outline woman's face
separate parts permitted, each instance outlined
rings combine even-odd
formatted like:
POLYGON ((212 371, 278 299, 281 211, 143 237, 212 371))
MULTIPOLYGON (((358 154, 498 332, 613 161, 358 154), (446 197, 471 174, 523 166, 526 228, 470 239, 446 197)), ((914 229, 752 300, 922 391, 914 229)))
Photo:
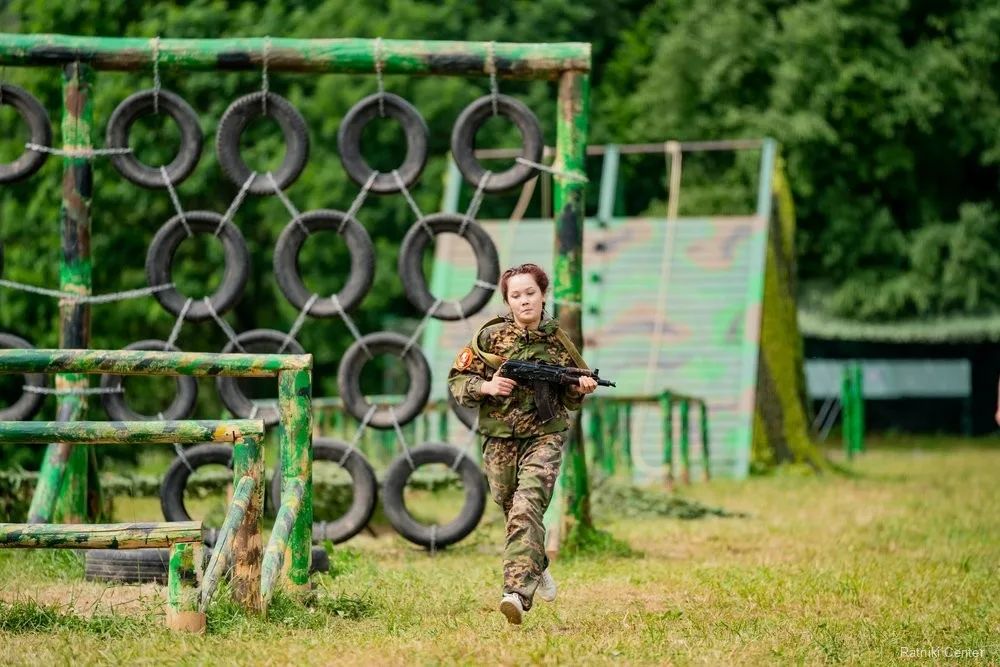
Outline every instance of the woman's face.
POLYGON ((516 322, 521 326, 527 328, 535 328, 540 321, 544 299, 544 293, 538 286, 532 274, 516 274, 509 279, 507 285, 507 303, 516 322))

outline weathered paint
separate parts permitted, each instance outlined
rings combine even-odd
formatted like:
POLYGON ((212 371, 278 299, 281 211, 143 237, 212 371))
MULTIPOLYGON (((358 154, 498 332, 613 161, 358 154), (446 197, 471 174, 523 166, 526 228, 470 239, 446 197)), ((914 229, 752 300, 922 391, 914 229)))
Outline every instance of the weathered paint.
MULTIPOLYGON (((583 352, 582 315, 582 272, 585 181, 555 175, 555 247, 553 291, 556 315, 562 327, 579 349, 583 352)), ((589 78, 585 73, 568 71, 562 74, 559 83, 556 156, 553 166, 555 171, 584 177, 589 113, 589 78)), ((568 435, 560 483, 564 486, 567 512, 577 523, 591 525, 589 483, 579 413, 568 435)))
MULTIPOLYGON (((248 611, 261 612, 262 608, 260 589, 262 544, 261 523, 263 512, 265 487, 264 464, 260 436, 250 436, 239 439, 234 445, 233 462, 234 487, 238 489, 248 479, 252 481, 252 493, 248 496, 243 520, 236 523, 232 550, 232 589, 234 599, 248 611)), ((235 499, 229 513, 235 512, 235 499)))
POLYGON ((12 350, 0 350, 0 373, 22 373, 26 372, 47 373, 60 372, 129 375, 168 375, 262 377, 273 377, 283 370, 311 369, 313 355, 235 354, 117 350, 16 349, 12 350))
POLYGON ((205 615, 198 608, 199 597, 197 588, 186 581, 194 578, 197 583, 203 581, 201 567, 203 560, 202 544, 193 544, 179 543, 171 546, 168 568, 167 626, 173 629, 200 633, 205 631, 205 615))
POLYGON ((297 510, 297 520, 289 535, 285 546, 284 563, 286 584, 291 590, 308 588, 311 553, 313 509, 312 504, 312 452, 311 429, 312 410, 311 406, 312 388, 310 371, 286 371, 279 374, 279 410, 281 415, 280 448, 283 493, 297 482, 302 485, 301 507, 297 510))
MULTIPOLYGON (((226 518, 216 540, 212 557, 205 571, 200 595, 199 610, 205 611, 232 557, 236 532, 242 524, 252 497, 258 489, 264 487, 248 475, 242 477, 236 486, 226 518)), ((261 554, 260 543, 260 535, 258 530, 257 550, 254 562, 259 563, 261 554)), ((258 569, 256 591, 259 599, 259 571, 258 569)), ((234 593, 235 593, 237 577, 234 573, 234 593)), ((240 588, 245 586, 241 581, 240 588)), ((244 596, 237 596, 242 600, 244 596)), ((256 608, 255 604, 249 608, 256 608)))
POLYGON ((679 405, 680 435, 681 481, 686 484, 690 484, 690 427, 689 410, 690 402, 686 400, 681 400, 679 405))
POLYGON ((243 436, 262 437, 264 428, 262 420, 185 420, 181 421, 156 421, 134 422, 110 421, 44 422, 0 422, 0 443, 25 444, 50 442, 56 440, 68 443, 83 444, 156 444, 218 442, 234 443, 243 436))
MULTIPOLYGON (((65 469, 72 450, 72 445, 65 443, 51 443, 47 448, 40 472, 37 486, 33 495, 27 519, 29 523, 52 523, 60 490, 65 478, 65 469)), ((74 410, 80 405, 67 402, 59 405, 57 409, 57 420, 62 421, 70 421, 78 417, 74 410)))
MULTIPOLYGON (((261 593, 265 610, 272 596, 278 575, 286 558, 287 546, 300 511, 305 490, 305 486, 300 479, 293 479, 283 484, 281 504, 261 563, 261 593)), ((293 581, 292 585, 296 588, 302 587, 293 581)))
POLYGON ((663 424, 663 453, 664 481, 668 490, 672 489, 674 480, 673 467, 673 399, 672 394, 668 391, 664 391, 660 396, 660 401, 663 424))
MULTIPOLYGON (((192 70, 255 70, 262 68, 266 54, 268 71, 327 72, 373 74, 376 62, 375 39, 327 39, 233 38, 229 39, 159 39, 159 67, 192 70)), ((0 34, 0 65, 23 66, 41 66, 80 61, 102 70, 149 70, 153 62, 153 40, 141 38, 89 37, 48 34, 0 34)), ((385 74, 486 76, 490 45, 486 42, 472 42, 381 39, 381 66, 385 74)), ((495 68, 498 78, 553 79, 566 70, 590 71, 590 43, 512 43, 496 42, 493 46, 495 68)))
POLYGON ((202 525, 200 521, 184 522, 160 522, 77 525, 55 524, 30 524, 0 523, 0 548, 56 548, 79 549, 127 549, 168 547, 177 543, 193 543, 202 541, 202 525))
POLYGON ((704 401, 699 402, 702 455, 703 476, 705 481, 710 480, 710 451, 708 407, 704 401))

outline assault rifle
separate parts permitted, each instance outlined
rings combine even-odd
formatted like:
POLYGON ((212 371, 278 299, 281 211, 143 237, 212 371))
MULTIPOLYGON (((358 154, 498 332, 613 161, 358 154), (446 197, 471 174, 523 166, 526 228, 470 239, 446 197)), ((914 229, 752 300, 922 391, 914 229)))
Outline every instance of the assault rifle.
POLYGON ((615 383, 599 377, 599 370, 591 370, 574 367, 567 367, 540 361, 505 360, 497 370, 498 375, 512 379, 520 383, 531 384, 534 391, 536 406, 540 420, 544 423, 553 418, 558 410, 558 398, 553 391, 553 385, 567 385, 578 386, 580 377, 588 376, 596 380, 599 386, 616 387, 615 383))

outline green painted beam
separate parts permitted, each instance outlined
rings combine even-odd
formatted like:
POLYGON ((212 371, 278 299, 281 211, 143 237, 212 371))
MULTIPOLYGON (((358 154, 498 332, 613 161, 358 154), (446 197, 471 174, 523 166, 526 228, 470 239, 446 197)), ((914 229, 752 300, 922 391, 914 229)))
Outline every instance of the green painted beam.
POLYGON ((313 355, 239 354, 113 350, 0 349, 0 373, 53 373, 58 372, 129 375, 163 375, 273 377, 283 370, 298 370, 311 369, 313 355))
POLYGON ((233 543, 237 528, 242 524, 247 508, 256 485, 255 480, 249 476, 244 476, 239 482, 233 494, 232 502, 216 541, 212 557, 205 571, 201 589, 199 607, 200 611, 205 611, 232 558, 233 543))
POLYGON ((299 479, 288 481, 283 487, 282 502, 273 526, 271 535, 264 553, 261 566, 261 594, 263 598, 265 608, 271 599, 278 576, 285 560, 289 540, 298 515, 305 490, 305 486, 299 479))
POLYGON ((53 441, 80 444, 162 444, 207 442, 232 443, 244 436, 263 437, 264 428, 262 420, 189 420, 185 421, 156 421, 134 422, 106 421, 46 422, 0 422, 0 444, 45 444, 53 441))
POLYGON ((184 522, 130 523, 79 525, 53 524, 28 524, 0 523, 0 548, 56 548, 79 549, 118 549, 165 548, 177 543, 193 543, 203 541, 201 521, 184 522))
MULTIPOLYGON (((191 70, 259 70, 267 59, 268 71, 373 74, 379 58, 384 74, 487 76, 491 47, 489 42, 408 40, 244 38, 214 39, 159 39, 108 37, 87 37, 52 34, 0 34, 0 66, 48 66, 80 61, 101 70, 151 70, 155 51, 161 67, 191 70)), ((590 71, 590 43, 515 43, 495 42, 492 46, 497 77, 520 79, 554 79, 563 71, 590 71)))
POLYGON ((204 549, 202 544, 175 543, 170 548, 168 567, 168 595, 166 624, 170 629, 197 633, 204 633, 206 629, 206 618, 204 612, 198 609, 199 593, 194 582, 203 581, 202 569, 204 549))
POLYGON ((312 415, 311 400, 312 392, 311 375, 309 371, 284 371, 279 376, 279 409, 281 417, 281 429, 279 435, 281 469, 283 494, 281 504, 285 504, 287 490, 301 485, 303 490, 298 503, 295 522, 284 546, 286 551, 284 555, 286 586, 291 590, 308 590, 311 557, 313 512, 312 497, 312 415))

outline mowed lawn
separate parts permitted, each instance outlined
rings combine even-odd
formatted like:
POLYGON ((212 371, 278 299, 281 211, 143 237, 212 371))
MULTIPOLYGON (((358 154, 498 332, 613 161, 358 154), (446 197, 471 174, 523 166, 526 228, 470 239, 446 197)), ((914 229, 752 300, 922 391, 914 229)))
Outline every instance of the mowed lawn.
POLYGON ((0 551, 0 664, 452 664, 593 664, 736 663, 997 664, 1000 652, 1000 441, 895 440, 865 454, 852 467, 858 475, 807 476, 790 472, 738 482, 716 481, 682 490, 685 496, 749 516, 692 520, 599 516, 600 524, 640 553, 632 557, 582 557, 557 560, 552 569, 561 589, 554 605, 538 601, 521 627, 509 626, 496 609, 499 601, 501 525, 493 508, 473 539, 431 557, 395 537, 358 538, 333 554, 333 576, 317 577, 317 601, 310 611, 280 600, 269 623, 239 617, 223 599, 210 612, 210 631, 205 637, 170 633, 162 624, 163 587, 109 587, 85 582, 70 553, 0 551))

